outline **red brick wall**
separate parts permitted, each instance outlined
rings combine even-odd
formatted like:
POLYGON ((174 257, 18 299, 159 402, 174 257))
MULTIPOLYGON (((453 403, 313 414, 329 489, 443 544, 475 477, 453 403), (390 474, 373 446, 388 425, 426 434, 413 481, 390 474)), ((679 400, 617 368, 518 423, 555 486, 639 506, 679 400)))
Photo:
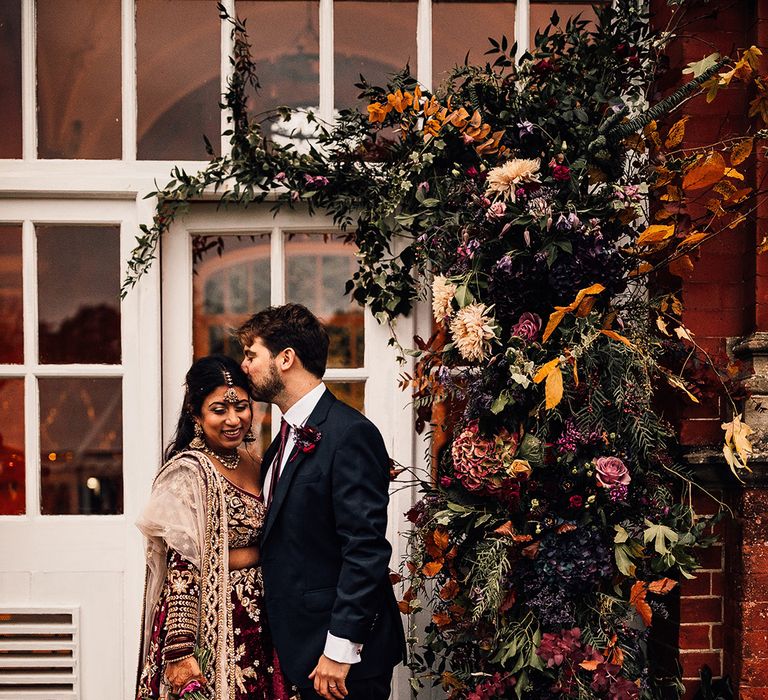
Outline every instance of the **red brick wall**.
MULTIPOLYGON (((695 579, 681 584, 679 655, 686 686, 686 698, 691 698, 698 687, 699 668, 706 663, 716 677, 728 673, 741 700, 768 700, 768 487, 735 488, 731 486, 717 493, 728 501, 735 515, 716 526, 722 542, 703 556, 703 569, 695 579)), ((757 220, 724 234, 704 247, 693 274, 683 285, 684 323, 695 335, 699 344, 712 355, 724 354, 728 338, 747 336, 757 330, 768 330, 768 256, 755 257, 755 244, 768 228, 768 209, 764 206, 757 211, 757 220)), ((672 51, 672 68, 659 87, 668 89, 682 80, 680 69, 715 50, 728 54, 756 43, 768 55, 768 0, 712 0, 694 7, 689 16, 694 19, 672 51)), ((686 146, 703 145, 745 130, 749 95, 742 87, 721 95, 709 106, 702 97, 687 103, 684 110, 691 117, 686 130, 686 146)), ((690 446, 718 446, 722 439, 720 402, 710 401, 686 410, 680 427, 683 443, 690 446)), ((768 182, 768 164, 763 156, 755 172, 747 173, 748 180, 768 182)), ((661 26, 669 12, 666 0, 652 0, 656 23, 661 26)), ((694 502, 698 513, 713 513, 717 504, 700 494, 694 502)), ((724 462, 714 468, 723 475, 723 485, 728 481, 724 462)))

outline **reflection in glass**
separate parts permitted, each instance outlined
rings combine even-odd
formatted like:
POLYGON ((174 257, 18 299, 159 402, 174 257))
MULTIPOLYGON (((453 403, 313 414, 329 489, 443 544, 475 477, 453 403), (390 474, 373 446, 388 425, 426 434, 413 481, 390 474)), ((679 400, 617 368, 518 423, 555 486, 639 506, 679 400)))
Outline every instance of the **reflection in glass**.
POLYGON ((564 30, 568 19, 580 14, 582 19, 589 21, 588 29, 592 29, 596 16, 591 4, 597 4, 595 0, 590 0, 582 4, 566 3, 554 3, 530 4, 530 46, 532 51, 535 47, 535 37, 536 31, 543 31, 550 23, 553 12, 556 11, 559 17, 558 29, 564 30))
POLYGON ((121 0, 57 0, 37 3, 37 47, 38 149, 40 158, 71 158, 112 159, 121 157, 121 0))
POLYGON ((0 73, 0 122, 4 126, 0 131, 0 158, 22 158, 22 129, 21 42, 21 0, 0 0, 0 65, 3 69, 0 73))
POLYGON ((39 378, 40 409, 41 483, 41 514, 119 514, 123 511, 122 443, 122 391, 120 378, 39 378))
POLYGON ((253 236, 238 236, 230 235, 222 238, 223 247, 219 248, 216 237, 196 237, 194 244, 193 310, 193 350, 195 359, 214 353, 223 353, 236 358, 242 357, 240 346, 232 335, 232 331, 258 310, 270 306, 270 239, 268 234, 257 234, 253 236))
POLYGON ((495 56, 484 56, 485 52, 491 48, 488 37, 498 40, 505 34, 511 44, 514 40, 515 1, 506 2, 443 2, 433 3, 432 11, 433 43, 433 89, 437 88, 442 81, 446 79, 450 70, 457 65, 463 65, 465 56, 469 50, 469 64, 481 64, 494 61, 495 56))
POLYGON ((23 364, 23 310, 22 287, 22 230, 20 225, 0 225, 0 364, 23 364))
POLYGON ((138 110, 138 159, 174 159, 208 160, 202 135, 209 137, 215 151, 219 151, 220 119, 220 22, 215 3, 208 0, 136 0, 136 35, 138 110))
POLYGON ((349 405, 355 408, 362 413, 364 413, 365 382, 348 382, 326 381, 326 385, 335 396, 349 405))
POLYGON ((370 84, 385 86, 389 75, 400 70, 409 62, 412 76, 417 74, 416 33, 417 2, 369 2, 353 1, 334 3, 334 37, 335 103, 339 109, 355 105, 360 90, 353 85, 359 82, 359 74, 363 75, 370 84))
POLYGON ((261 89, 249 105, 251 112, 256 113, 283 105, 294 107, 318 106, 319 99, 319 2, 315 0, 237 0, 237 13, 247 21, 248 34, 252 45, 251 52, 257 68, 261 89))
POLYGON ((345 285, 357 269, 353 244, 345 244, 341 234, 290 234, 285 240, 286 270, 286 301, 304 304, 323 321, 329 333, 331 341, 330 345, 328 367, 340 368, 362 367, 364 362, 364 310, 345 293, 345 285))
POLYGON ((25 513, 25 485, 24 412, 24 380, 19 378, 2 378, 0 382, 0 440, 0 515, 16 515, 25 513))
POLYGON ((86 363, 117 364, 121 361, 119 288, 120 278, 119 226, 87 226, 37 225, 39 336, 40 362, 45 363, 86 363))

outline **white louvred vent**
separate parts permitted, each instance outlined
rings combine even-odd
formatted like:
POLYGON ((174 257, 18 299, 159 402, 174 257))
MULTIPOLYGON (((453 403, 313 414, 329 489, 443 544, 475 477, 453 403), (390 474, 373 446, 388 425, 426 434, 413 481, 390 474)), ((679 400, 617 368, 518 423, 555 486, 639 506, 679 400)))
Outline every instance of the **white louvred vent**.
POLYGON ((77 608, 0 608, 0 699, 12 698, 16 700, 76 700, 78 696, 78 652, 79 644, 77 608))

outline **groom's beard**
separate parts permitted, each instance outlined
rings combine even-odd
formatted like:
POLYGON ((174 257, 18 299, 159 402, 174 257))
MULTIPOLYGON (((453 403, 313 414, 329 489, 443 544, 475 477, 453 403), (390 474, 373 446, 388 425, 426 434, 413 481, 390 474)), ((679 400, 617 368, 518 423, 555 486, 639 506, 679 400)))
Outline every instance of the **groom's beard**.
POLYGON ((274 363, 271 363, 268 377, 258 381, 251 377, 251 393, 254 400, 269 403, 273 403, 276 397, 285 390, 285 385, 274 363))

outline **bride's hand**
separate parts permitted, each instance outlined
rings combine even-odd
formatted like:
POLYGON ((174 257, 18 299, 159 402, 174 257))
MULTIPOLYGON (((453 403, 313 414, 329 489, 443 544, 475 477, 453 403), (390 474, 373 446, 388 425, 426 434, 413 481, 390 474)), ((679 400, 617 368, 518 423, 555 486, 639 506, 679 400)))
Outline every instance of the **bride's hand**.
POLYGON ((189 657, 175 662, 171 662, 166 664, 165 676, 175 693, 179 691, 191 681, 196 680, 204 686, 206 682, 197 661, 194 657, 189 657))

